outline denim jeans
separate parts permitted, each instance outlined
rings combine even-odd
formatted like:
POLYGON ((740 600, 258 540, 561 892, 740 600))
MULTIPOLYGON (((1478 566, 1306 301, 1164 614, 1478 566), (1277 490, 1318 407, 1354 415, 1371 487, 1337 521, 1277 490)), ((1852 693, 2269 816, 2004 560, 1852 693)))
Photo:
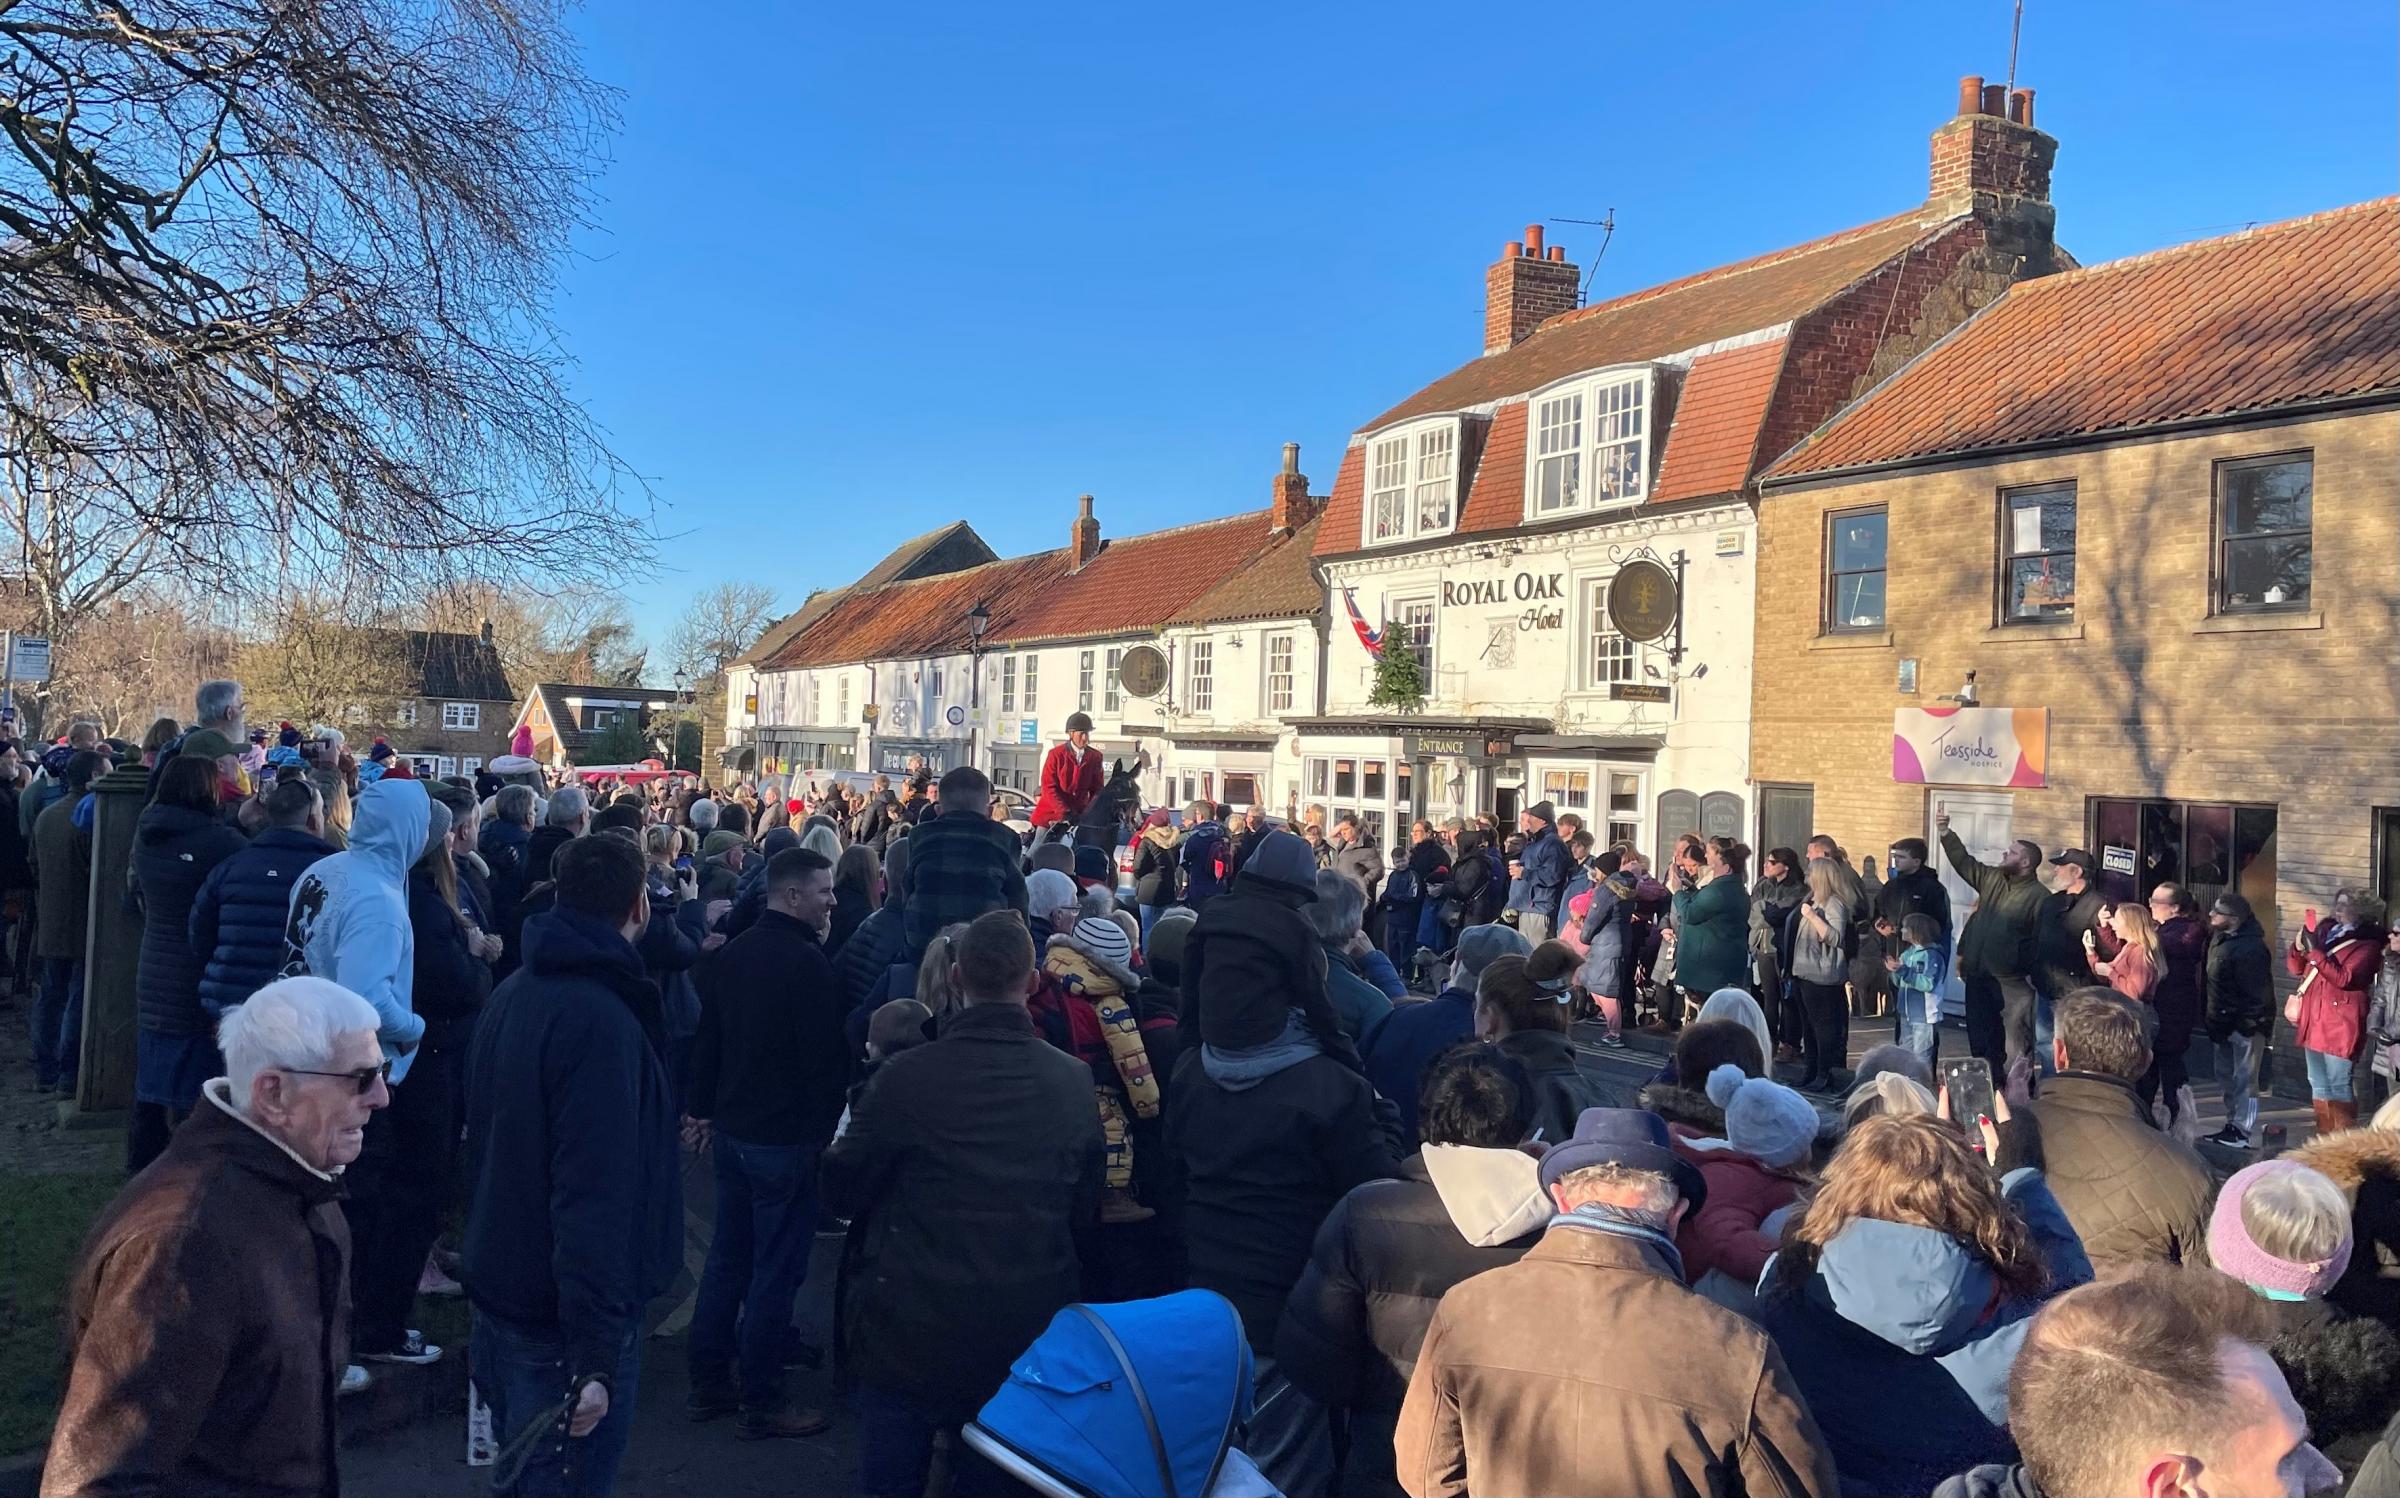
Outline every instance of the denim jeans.
MULTIPOLYGON (((861 1383, 854 1392, 854 1405, 858 1418, 859 1492, 869 1498, 918 1498, 925 1490, 934 1437, 946 1424, 905 1394, 861 1383)), ((952 1460, 951 1491, 956 1498, 996 1498, 1025 1491, 953 1436, 950 1446, 952 1460)))
POLYGON ((819 1146, 757 1146, 718 1134, 711 1144, 716 1187, 715 1231, 696 1297, 688 1347, 694 1386, 723 1382, 737 1364, 744 1409, 770 1411, 779 1406, 795 1296, 805 1278, 818 1219, 814 1182, 819 1146))
POLYGON ((1938 1025, 1935 1021, 1907 1013, 1905 1009, 1922 1004, 1923 996, 1912 991, 1901 990, 1899 1003, 1903 1010, 1897 1016, 1895 1040, 1898 1044, 1908 1049, 1930 1068, 1937 1062, 1939 1049, 1938 1025))
MULTIPOLYGON (((568 1369, 565 1339, 558 1331, 509 1322, 477 1309, 470 1338, 471 1378, 491 1412, 495 1437, 504 1448, 531 1423, 555 1414, 567 1390, 567 1381, 577 1374, 610 1370, 568 1369)), ((611 1381, 608 1412, 589 1435, 580 1439, 566 1437, 563 1422, 537 1445, 512 1488, 494 1490, 498 1498, 608 1498, 626 1452, 639 1393, 641 1328, 630 1325, 611 1381)))
POLYGON ((78 1077, 82 1002, 82 963, 71 959, 42 958, 39 989, 32 1007, 30 1023, 37 1079, 44 1088, 72 1082, 78 1077))
POLYGON ((2237 1033, 2215 1043, 2215 1065, 2228 1122, 2255 1140, 2259 1111, 2255 1093, 2258 1046, 2258 1037, 2237 1033))
POLYGON ((2302 1048, 2312 1099, 2345 1102, 2354 1101, 2352 1058, 2302 1048))
POLYGON ((1145 945, 1159 917, 1169 907, 1152 904, 1139 906, 1140 928, 1145 945))

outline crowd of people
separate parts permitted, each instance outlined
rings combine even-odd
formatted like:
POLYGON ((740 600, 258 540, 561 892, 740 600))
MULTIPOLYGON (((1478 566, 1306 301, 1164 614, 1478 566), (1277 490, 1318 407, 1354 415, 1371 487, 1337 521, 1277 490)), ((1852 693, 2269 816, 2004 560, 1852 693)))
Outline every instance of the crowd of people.
POLYGON ((1047 1375, 1026 1353, 1068 1305, 1213 1291, 1238 1317, 1255 1377, 1233 1439, 1282 1494, 2198 1494, 2400 1493, 2387 1424, 2400 1409, 2400 1104, 2359 1125, 2356 1103, 2395 1027, 2381 908, 2351 891, 2282 950, 2320 1135, 2221 1182, 2173 1124, 2195 1030, 2217 1047, 2233 1147, 2255 1144, 2251 1066, 2274 1013, 2271 950, 2242 898, 2159 886, 2143 907, 2103 899, 2088 855, 2018 844, 1987 866, 1942 828, 1948 863, 1979 897, 1961 931, 1921 840, 1857 867, 1831 838, 1764 858, 1729 838, 1683 838, 1661 869, 1552 809, 1411 828, 1407 849, 1380 850, 1354 821, 1198 804, 1129 819, 1130 887, 1122 891, 1087 722, 1051 752, 1027 839, 972 767, 798 799, 773 787, 582 786, 512 754, 475 779, 429 781, 328 731, 248 729, 239 684, 213 681, 136 751, 79 724, 29 772, 1 747, 0 871, 42 981, 33 1048, 42 1086, 73 1079, 96 776, 139 753, 151 772, 128 892, 142 914, 134 1178, 96 1226, 70 1288, 70 1377, 43 1479, 45 1493, 337 1491, 336 1401, 387 1365, 452 1357, 416 1327, 419 1296, 463 1292, 473 1308, 469 1374, 503 1444, 499 1492, 607 1494, 629 1449, 648 1317, 683 1269, 686 1164, 705 1157, 716 1207, 687 1337, 690 1418, 752 1440, 810 1438, 831 1418, 793 1396, 794 1308, 820 1228, 842 1231, 834 1358, 857 1418, 861 1493, 922 1494, 940 1449, 955 1493, 1015 1490, 955 1436, 1007 1382, 1047 1375), (1968 1043, 2000 1085, 1957 1111, 1938 1067, 1940 1000, 1953 964, 1966 985, 1968 1043), (1612 1048, 1646 1025, 1668 1048, 1648 1085, 1613 1087, 1577 1062, 1576 1020, 1612 1048), (1897 1039, 1849 1065, 1849 1018, 1890 1007, 1897 1039))

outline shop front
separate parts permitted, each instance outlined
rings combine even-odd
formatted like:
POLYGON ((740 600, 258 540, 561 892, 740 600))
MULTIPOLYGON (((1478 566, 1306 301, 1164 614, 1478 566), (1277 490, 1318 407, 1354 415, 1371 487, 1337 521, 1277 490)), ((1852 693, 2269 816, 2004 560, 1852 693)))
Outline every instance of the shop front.
POLYGON ((1144 779, 1145 800, 1183 807, 1200 798, 1226 804, 1239 812, 1255 805, 1271 816, 1290 818, 1290 794, 1280 794, 1274 782, 1274 738, 1268 735, 1184 734, 1168 733, 1153 755, 1158 764, 1144 779))
POLYGON ((1513 821, 1525 782, 1525 760, 1518 746, 1521 735, 1549 731, 1551 723, 1525 719, 1485 720, 1324 718, 1300 721, 1300 813, 1322 807, 1328 826, 1346 815, 1356 816, 1364 836, 1387 849, 1405 846, 1409 824, 1420 817, 1439 824, 1489 811, 1513 821))
POLYGON ((785 774, 807 770, 854 770, 857 766, 857 730, 850 728, 815 729, 775 726, 760 730, 759 745, 765 771, 785 774))
POLYGON ((1663 735, 1544 735, 1525 735, 1518 740, 1523 767, 1519 808, 1547 801, 1559 815, 1574 813, 1593 834, 1596 849, 1628 844, 1654 854, 1673 842, 1664 829, 1670 796, 1698 800, 1688 791, 1654 792, 1656 758, 1665 741, 1663 735), (1645 842, 1654 795, 1663 839, 1654 846, 1645 842))

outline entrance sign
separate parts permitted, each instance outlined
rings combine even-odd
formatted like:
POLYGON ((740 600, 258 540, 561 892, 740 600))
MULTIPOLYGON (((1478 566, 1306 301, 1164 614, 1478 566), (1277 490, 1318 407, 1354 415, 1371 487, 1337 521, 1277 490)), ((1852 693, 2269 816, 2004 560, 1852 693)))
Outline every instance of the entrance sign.
POLYGON ((1610 582, 1607 599, 1608 620, 1618 634, 1638 643, 1654 643, 1674 629, 1680 612, 1677 580, 1662 564, 1643 556, 1624 563, 1610 582))
POLYGON ((2016 788, 2046 788, 2047 710, 1952 706, 1935 708, 1906 707, 1895 710, 1892 750, 1893 778, 1898 783, 2016 788))

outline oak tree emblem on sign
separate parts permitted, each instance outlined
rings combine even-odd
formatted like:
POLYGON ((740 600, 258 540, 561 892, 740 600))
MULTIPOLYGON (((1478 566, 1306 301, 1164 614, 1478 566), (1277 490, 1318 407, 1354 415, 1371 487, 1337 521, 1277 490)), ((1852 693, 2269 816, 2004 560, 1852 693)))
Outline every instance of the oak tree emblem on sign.
POLYGON ((1675 577, 1660 563, 1643 557, 1624 563, 1610 584, 1607 599, 1609 621, 1619 634, 1637 643, 1655 642, 1674 628, 1680 604, 1675 577))

